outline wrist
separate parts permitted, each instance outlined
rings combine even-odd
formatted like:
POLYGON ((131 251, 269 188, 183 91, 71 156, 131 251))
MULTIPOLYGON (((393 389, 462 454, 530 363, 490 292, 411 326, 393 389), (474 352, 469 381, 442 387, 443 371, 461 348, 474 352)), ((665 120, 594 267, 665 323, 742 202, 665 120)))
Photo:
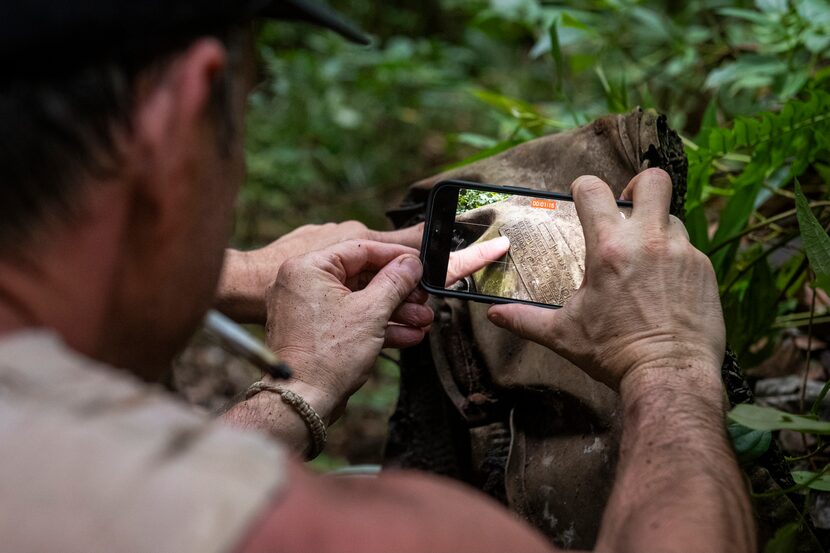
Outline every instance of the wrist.
POLYGON ((620 382, 619 387, 620 394, 624 402, 635 402, 646 396, 656 397, 663 396, 696 398, 719 409, 723 407, 724 390, 720 373, 720 363, 693 357, 682 359, 667 358, 638 365, 627 372, 620 382))
POLYGON ((216 297, 216 307, 225 314, 238 322, 247 323, 263 323, 266 317, 265 300, 265 290, 267 285, 260 282, 260 272, 251 253, 232 249, 228 249, 225 254, 225 258, 216 297))
POLYGON ((303 398, 312 408, 328 427, 336 420, 336 413, 339 403, 336 397, 315 386, 294 378, 287 381, 279 381, 266 376, 263 381, 276 384, 295 393, 303 398))
POLYGON ((350 356, 342 355, 338 358, 318 350, 278 345, 269 340, 268 345, 275 353, 291 370, 294 377, 288 381, 306 389, 320 398, 322 407, 329 409, 326 413, 333 423, 339 414, 340 409, 345 406, 348 400, 367 380, 370 366, 359 370, 350 356))

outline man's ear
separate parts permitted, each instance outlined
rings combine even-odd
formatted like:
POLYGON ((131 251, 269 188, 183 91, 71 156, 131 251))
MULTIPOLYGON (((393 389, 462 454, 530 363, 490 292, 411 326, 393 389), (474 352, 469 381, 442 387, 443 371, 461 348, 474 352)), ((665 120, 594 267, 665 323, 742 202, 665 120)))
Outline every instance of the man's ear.
POLYGON ((228 57, 225 47, 218 39, 204 38, 196 41, 157 70, 148 70, 136 84, 136 96, 130 144, 129 159, 131 183, 143 207, 151 212, 140 215, 160 218, 163 225, 173 224, 189 199, 193 186, 198 186, 200 165, 206 156, 216 152, 215 125, 212 118, 215 85, 227 69, 228 57), (206 153, 207 146, 214 149, 206 153))

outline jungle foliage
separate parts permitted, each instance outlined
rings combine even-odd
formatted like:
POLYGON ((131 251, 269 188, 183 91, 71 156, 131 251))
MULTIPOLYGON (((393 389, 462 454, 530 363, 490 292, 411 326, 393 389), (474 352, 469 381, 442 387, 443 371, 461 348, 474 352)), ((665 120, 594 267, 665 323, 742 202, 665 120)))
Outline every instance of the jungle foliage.
POLYGON ((457 202, 456 214, 460 214, 467 211, 495 203, 507 199, 510 195, 502 193, 484 191, 468 189, 461 189, 457 202))
MULTIPOLYGON (((825 292, 830 291, 830 185, 830 3, 826 0, 689 0, 598 0, 547 2, 536 0, 406 0, 390 5, 361 0, 334 2, 377 36, 375 48, 357 49, 330 35, 290 25, 269 24, 262 30, 260 43, 266 78, 250 102, 249 179, 241 200, 237 240, 246 243, 263 242, 305 222, 355 218, 380 228, 384 210, 410 182, 443 168, 483 158, 535 137, 584 124, 607 112, 625 112, 638 105, 665 113, 684 141, 690 163, 685 222, 693 243, 709 255, 719 278, 729 340, 745 369, 766 360, 785 333, 826 334, 830 319, 825 292)), ((819 420, 821 400, 800 417, 748 406, 733 413, 732 436, 744 460, 762 454, 770 444, 769 433, 783 428, 823 436, 830 434, 830 424, 819 420)), ((805 473, 802 459, 792 459, 796 489, 829 490, 830 470, 822 464, 805 473)), ((830 441, 820 436, 811 459, 820 458, 830 441)))

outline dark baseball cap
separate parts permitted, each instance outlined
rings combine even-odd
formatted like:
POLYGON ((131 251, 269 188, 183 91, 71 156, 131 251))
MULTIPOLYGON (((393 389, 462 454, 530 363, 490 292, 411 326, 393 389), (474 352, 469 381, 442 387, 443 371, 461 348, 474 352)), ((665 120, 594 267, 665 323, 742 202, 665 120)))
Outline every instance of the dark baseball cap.
POLYGON ((309 0, 10 0, 0 2, 0 62, 7 71, 12 67, 52 61, 52 65, 82 61, 90 56, 122 49, 134 49, 179 35, 186 36, 215 30, 256 18, 267 18, 302 21, 335 31, 350 41, 365 45, 370 42, 366 34, 346 18, 321 1, 309 0))
POLYGON ((333 30, 349 40, 356 43, 366 45, 370 44, 370 40, 365 33, 345 17, 332 9, 324 3, 304 0, 292 0, 286 1, 272 0, 265 2, 266 6, 262 13, 265 16, 269 16, 278 19, 291 19, 309 22, 333 30))

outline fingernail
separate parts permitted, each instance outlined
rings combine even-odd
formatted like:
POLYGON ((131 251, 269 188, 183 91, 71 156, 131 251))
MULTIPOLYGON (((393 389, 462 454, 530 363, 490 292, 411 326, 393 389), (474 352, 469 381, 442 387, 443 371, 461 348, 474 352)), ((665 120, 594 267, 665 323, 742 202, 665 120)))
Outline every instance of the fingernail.
POLYGON ((405 269, 410 270, 420 270, 421 266, 421 262, 417 257, 410 255, 406 255, 401 258, 399 262, 405 269))
POLYGON ((506 236, 499 236, 501 237, 497 238, 495 244, 500 247, 507 248, 509 248, 510 244, 510 239, 506 236))
POLYGON ((498 326, 504 326, 505 320, 502 315, 497 312, 488 311, 488 317, 492 323, 498 326))

